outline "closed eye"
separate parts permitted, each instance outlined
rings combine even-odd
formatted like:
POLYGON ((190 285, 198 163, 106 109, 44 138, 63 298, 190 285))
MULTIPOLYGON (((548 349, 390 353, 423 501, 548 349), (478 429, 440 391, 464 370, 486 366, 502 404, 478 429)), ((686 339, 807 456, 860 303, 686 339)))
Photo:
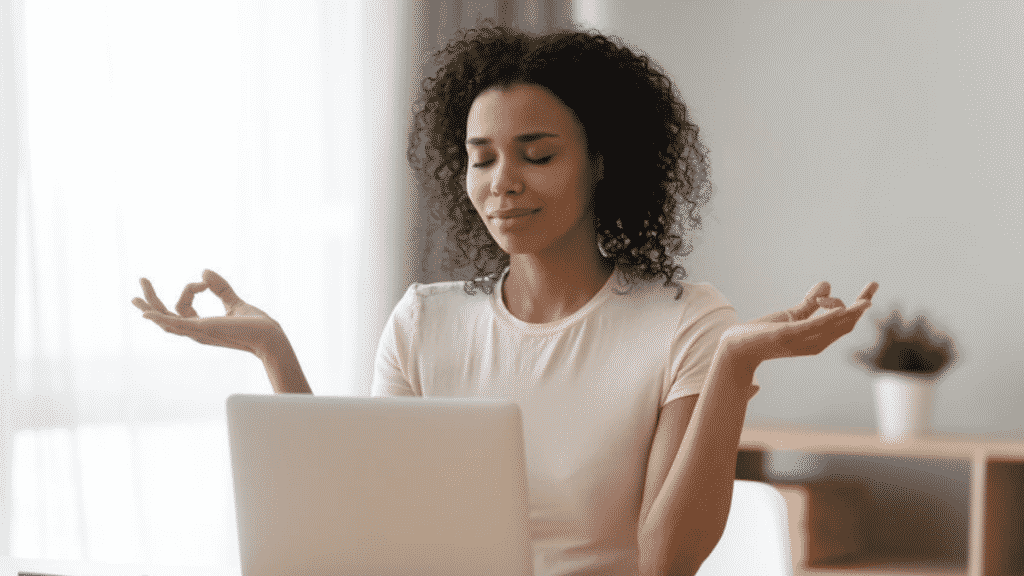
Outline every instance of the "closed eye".
MULTIPOLYGON (((547 164, 553 157, 553 155, 540 159, 534 160, 526 159, 530 162, 534 164, 541 165, 547 164)), ((485 162, 477 163, 472 164, 472 167, 478 168, 485 167, 491 164, 494 160, 489 160, 485 162)))

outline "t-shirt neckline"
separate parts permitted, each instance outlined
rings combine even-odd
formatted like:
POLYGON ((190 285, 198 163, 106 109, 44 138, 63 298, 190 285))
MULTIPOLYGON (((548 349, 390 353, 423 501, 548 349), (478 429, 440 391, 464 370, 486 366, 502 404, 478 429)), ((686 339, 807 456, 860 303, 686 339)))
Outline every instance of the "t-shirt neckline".
POLYGON ((491 296, 491 303, 497 315, 520 330, 533 333, 546 333, 559 331, 579 321, 609 298, 613 291, 614 280, 619 277, 619 270, 617 266, 613 269, 612 273, 598 292, 585 304, 581 308, 565 318, 545 323, 532 323, 526 322, 514 316, 507 308, 502 298, 503 284, 511 268, 507 266, 500 275, 491 296))

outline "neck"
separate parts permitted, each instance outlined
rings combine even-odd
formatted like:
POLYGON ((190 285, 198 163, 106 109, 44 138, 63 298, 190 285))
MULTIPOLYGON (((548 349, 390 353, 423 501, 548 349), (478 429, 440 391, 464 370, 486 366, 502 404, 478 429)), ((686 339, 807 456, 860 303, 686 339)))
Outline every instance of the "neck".
POLYGON ((597 247, 596 240, 590 243, 592 250, 583 254, 579 252, 555 254, 511 254, 509 274, 502 286, 503 296, 507 308, 516 318, 531 323, 543 323, 556 321, 571 315, 580 309, 600 291, 612 273, 614 265, 602 257, 597 247))

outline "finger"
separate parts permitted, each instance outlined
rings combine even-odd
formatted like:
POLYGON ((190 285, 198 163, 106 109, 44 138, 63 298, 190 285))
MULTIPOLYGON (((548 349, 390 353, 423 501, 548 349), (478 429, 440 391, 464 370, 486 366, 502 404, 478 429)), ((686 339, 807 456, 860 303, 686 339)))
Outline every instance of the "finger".
POLYGON ((826 313, 794 324, 793 327, 800 336, 798 342, 793 348, 801 354, 817 354, 824 350, 841 337, 852 332, 864 311, 870 306, 870 301, 860 300, 854 305, 847 309, 839 308, 830 309, 826 313))
POLYGON ((184 289, 176 305, 176 310, 180 316, 187 318, 194 318, 199 316, 193 307, 193 302, 195 294, 206 290, 207 286, 204 282, 189 283, 184 289))
POLYGON ((830 284, 826 281, 821 281, 812 287, 805 298, 805 300, 813 300, 818 297, 825 297, 829 295, 831 288, 830 284))
POLYGON ((837 326, 852 314, 856 314, 860 313, 860 308, 854 308, 836 307, 827 310, 822 314, 808 318, 796 324, 796 328, 802 331, 805 335, 810 336, 816 334, 828 334, 835 330, 837 326))
POLYGON ((166 314, 170 314, 169 311, 159 298, 149 280, 145 278, 141 278, 140 283, 146 299, 152 308, 159 312, 166 314))
POLYGON ((865 300, 870 301, 873 297, 877 290, 880 285, 876 282, 871 282, 864 288, 859 296, 858 295, 858 300, 865 300))
POLYGON ((141 298, 136 297, 131 300, 132 304, 142 311, 145 312, 152 310, 152 308, 146 301, 141 298))
POLYGON ((803 320, 811 316, 819 307, 818 298, 824 297, 828 297, 831 289, 830 284, 826 281, 821 281, 812 287, 798 306, 791 308, 787 312, 792 314, 792 320, 803 320))
POLYGON ((229 284, 220 275, 208 269, 203 271, 203 280, 216 295, 221 299, 226 311, 230 312, 232 308, 236 307, 243 302, 235 293, 229 284))
POLYGON ((831 309, 836 308, 843 308, 845 307, 841 299, 833 297, 818 297, 816 301, 819 307, 831 309))
POLYGON ((852 305, 847 311, 852 317, 859 319, 862 314, 872 305, 871 301, 867 299, 860 299, 852 305))

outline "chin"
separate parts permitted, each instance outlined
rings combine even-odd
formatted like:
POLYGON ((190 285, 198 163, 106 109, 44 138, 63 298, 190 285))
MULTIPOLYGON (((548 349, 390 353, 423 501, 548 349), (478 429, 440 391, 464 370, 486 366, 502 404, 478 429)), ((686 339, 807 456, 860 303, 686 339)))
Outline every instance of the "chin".
POLYGON ((539 252, 546 246, 542 242, 532 241, 526 238, 506 238, 496 239, 496 242, 502 250, 510 255, 519 254, 530 254, 539 252))
POLYGON ((551 243, 550 237, 533 234, 522 234, 500 233, 491 235, 501 249, 510 255, 517 254, 532 254, 540 252, 546 249, 551 243))

